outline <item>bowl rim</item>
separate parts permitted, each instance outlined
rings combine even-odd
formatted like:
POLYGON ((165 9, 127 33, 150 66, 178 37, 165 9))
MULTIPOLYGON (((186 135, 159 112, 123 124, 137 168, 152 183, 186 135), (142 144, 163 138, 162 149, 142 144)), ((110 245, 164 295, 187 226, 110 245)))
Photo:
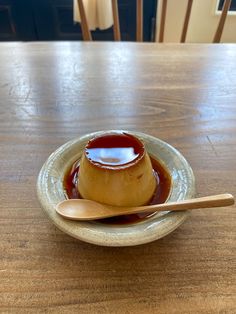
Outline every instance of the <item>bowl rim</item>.
POLYGON ((44 211, 48 217, 60 230, 73 237, 83 241, 98 245, 107 246, 130 246, 144 244, 161 238, 172 232, 185 221, 189 214, 189 211, 173 212, 166 212, 158 213, 143 221, 126 225, 115 225, 103 224, 95 221, 89 222, 80 222, 70 221, 63 218, 56 213, 55 208, 56 204, 65 198, 63 186, 63 179, 66 172, 73 162, 81 156, 84 148, 90 138, 110 132, 125 132, 135 136, 144 142, 147 152, 166 166, 172 177, 173 184, 167 202, 171 201, 187 199, 195 196, 195 178, 192 169, 186 159, 179 151, 169 144, 153 136, 141 132, 125 130, 106 130, 90 133, 85 135, 71 140, 61 146, 52 153, 45 162, 39 173, 37 181, 37 195, 40 203, 44 211), (157 147, 159 149, 158 156, 156 152, 157 147), (168 159, 170 164, 166 163, 168 159))

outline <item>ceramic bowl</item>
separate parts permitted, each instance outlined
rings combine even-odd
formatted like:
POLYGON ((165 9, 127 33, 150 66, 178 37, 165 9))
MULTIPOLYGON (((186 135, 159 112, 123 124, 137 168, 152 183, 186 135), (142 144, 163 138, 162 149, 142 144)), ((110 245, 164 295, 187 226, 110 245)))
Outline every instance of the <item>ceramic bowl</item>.
MULTIPOLYGON (((55 209, 55 205, 66 198, 63 185, 64 176, 68 170, 76 160, 80 159, 85 146, 89 140, 95 136, 104 134, 108 132, 113 132, 118 130, 111 130, 92 133, 70 141, 60 147, 53 153, 49 157, 43 166, 39 174, 37 184, 37 194, 42 207, 52 222, 62 231, 80 240, 91 243, 104 246, 130 246, 144 244, 161 238, 173 231, 185 221, 189 214, 189 211, 173 212, 159 212, 140 222, 122 225, 105 224, 99 221, 83 222, 66 220, 56 213, 55 209)), ((167 201, 169 202, 193 198, 195 195, 195 181, 192 169, 182 154, 170 145, 159 139, 143 133, 131 131, 123 131, 134 135, 139 138, 144 142, 147 152, 162 163, 169 172, 172 178, 172 184, 170 194, 167 201)))

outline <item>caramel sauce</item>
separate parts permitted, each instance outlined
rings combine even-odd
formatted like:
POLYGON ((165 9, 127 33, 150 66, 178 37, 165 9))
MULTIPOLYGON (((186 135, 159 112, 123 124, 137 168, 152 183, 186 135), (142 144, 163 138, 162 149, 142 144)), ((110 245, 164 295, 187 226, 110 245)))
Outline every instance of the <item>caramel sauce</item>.
POLYGON ((118 168, 128 165, 141 158, 144 154, 144 147, 143 143, 133 136, 123 132, 119 132, 121 133, 109 134, 104 136, 96 137, 88 142, 85 149, 85 153, 89 161, 94 164, 100 167, 118 168))
MULTIPOLYGON (((159 161, 151 157, 151 160, 155 177, 157 181, 157 187, 149 204, 157 204, 164 203, 167 199, 169 195, 171 186, 171 178, 168 172, 159 161)), ((66 196, 71 199, 81 198, 78 191, 77 184, 78 186, 79 161, 78 159, 72 166, 69 170, 64 179, 64 188, 66 196)), ((141 214, 135 214, 117 217, 99 220, 99 222, 113 224, 126 224, 135 223, 143 220, 149 217, 154 213, 143 213, 141 214)))

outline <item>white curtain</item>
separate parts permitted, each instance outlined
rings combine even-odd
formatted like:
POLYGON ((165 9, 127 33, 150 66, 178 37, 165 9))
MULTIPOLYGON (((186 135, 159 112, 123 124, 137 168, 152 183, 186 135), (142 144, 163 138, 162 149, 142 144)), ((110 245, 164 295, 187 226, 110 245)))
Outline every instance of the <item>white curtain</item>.
MULTIPOLYGON (((112 8, 111 0, 83 0, 84 5, 87 18, 90 30, 94 30, 97 28, 101 29, 101 30, 109 28, 113 25, 113 21, 112 8)), ((76 22, 80 22, 80 15, 77 0, 74 0, 74 21, 76 22)))

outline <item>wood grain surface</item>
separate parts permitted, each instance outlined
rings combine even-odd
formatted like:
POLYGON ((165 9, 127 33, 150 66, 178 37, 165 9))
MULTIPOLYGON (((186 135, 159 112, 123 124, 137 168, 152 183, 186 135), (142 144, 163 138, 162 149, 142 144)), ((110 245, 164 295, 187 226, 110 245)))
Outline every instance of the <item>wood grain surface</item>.
POLYGON ((113 129, 122 129, 142 131, 168 142, 182 152, 190 163, 196 176, 197 196, 225 193, 236 193, 236 45, 189 45, 121 43, 1 43, 0 48, 0 313, 165 313, 236 313, 236 207, 194 211, 188 220, 173 233, 158 241, 142 246, 123 248, 100 247, 78 241, 58 230, 45 216, 37 200, 35 186, 38 173, 46 158, 59 146, 71 139, 93 131, 113 129))

